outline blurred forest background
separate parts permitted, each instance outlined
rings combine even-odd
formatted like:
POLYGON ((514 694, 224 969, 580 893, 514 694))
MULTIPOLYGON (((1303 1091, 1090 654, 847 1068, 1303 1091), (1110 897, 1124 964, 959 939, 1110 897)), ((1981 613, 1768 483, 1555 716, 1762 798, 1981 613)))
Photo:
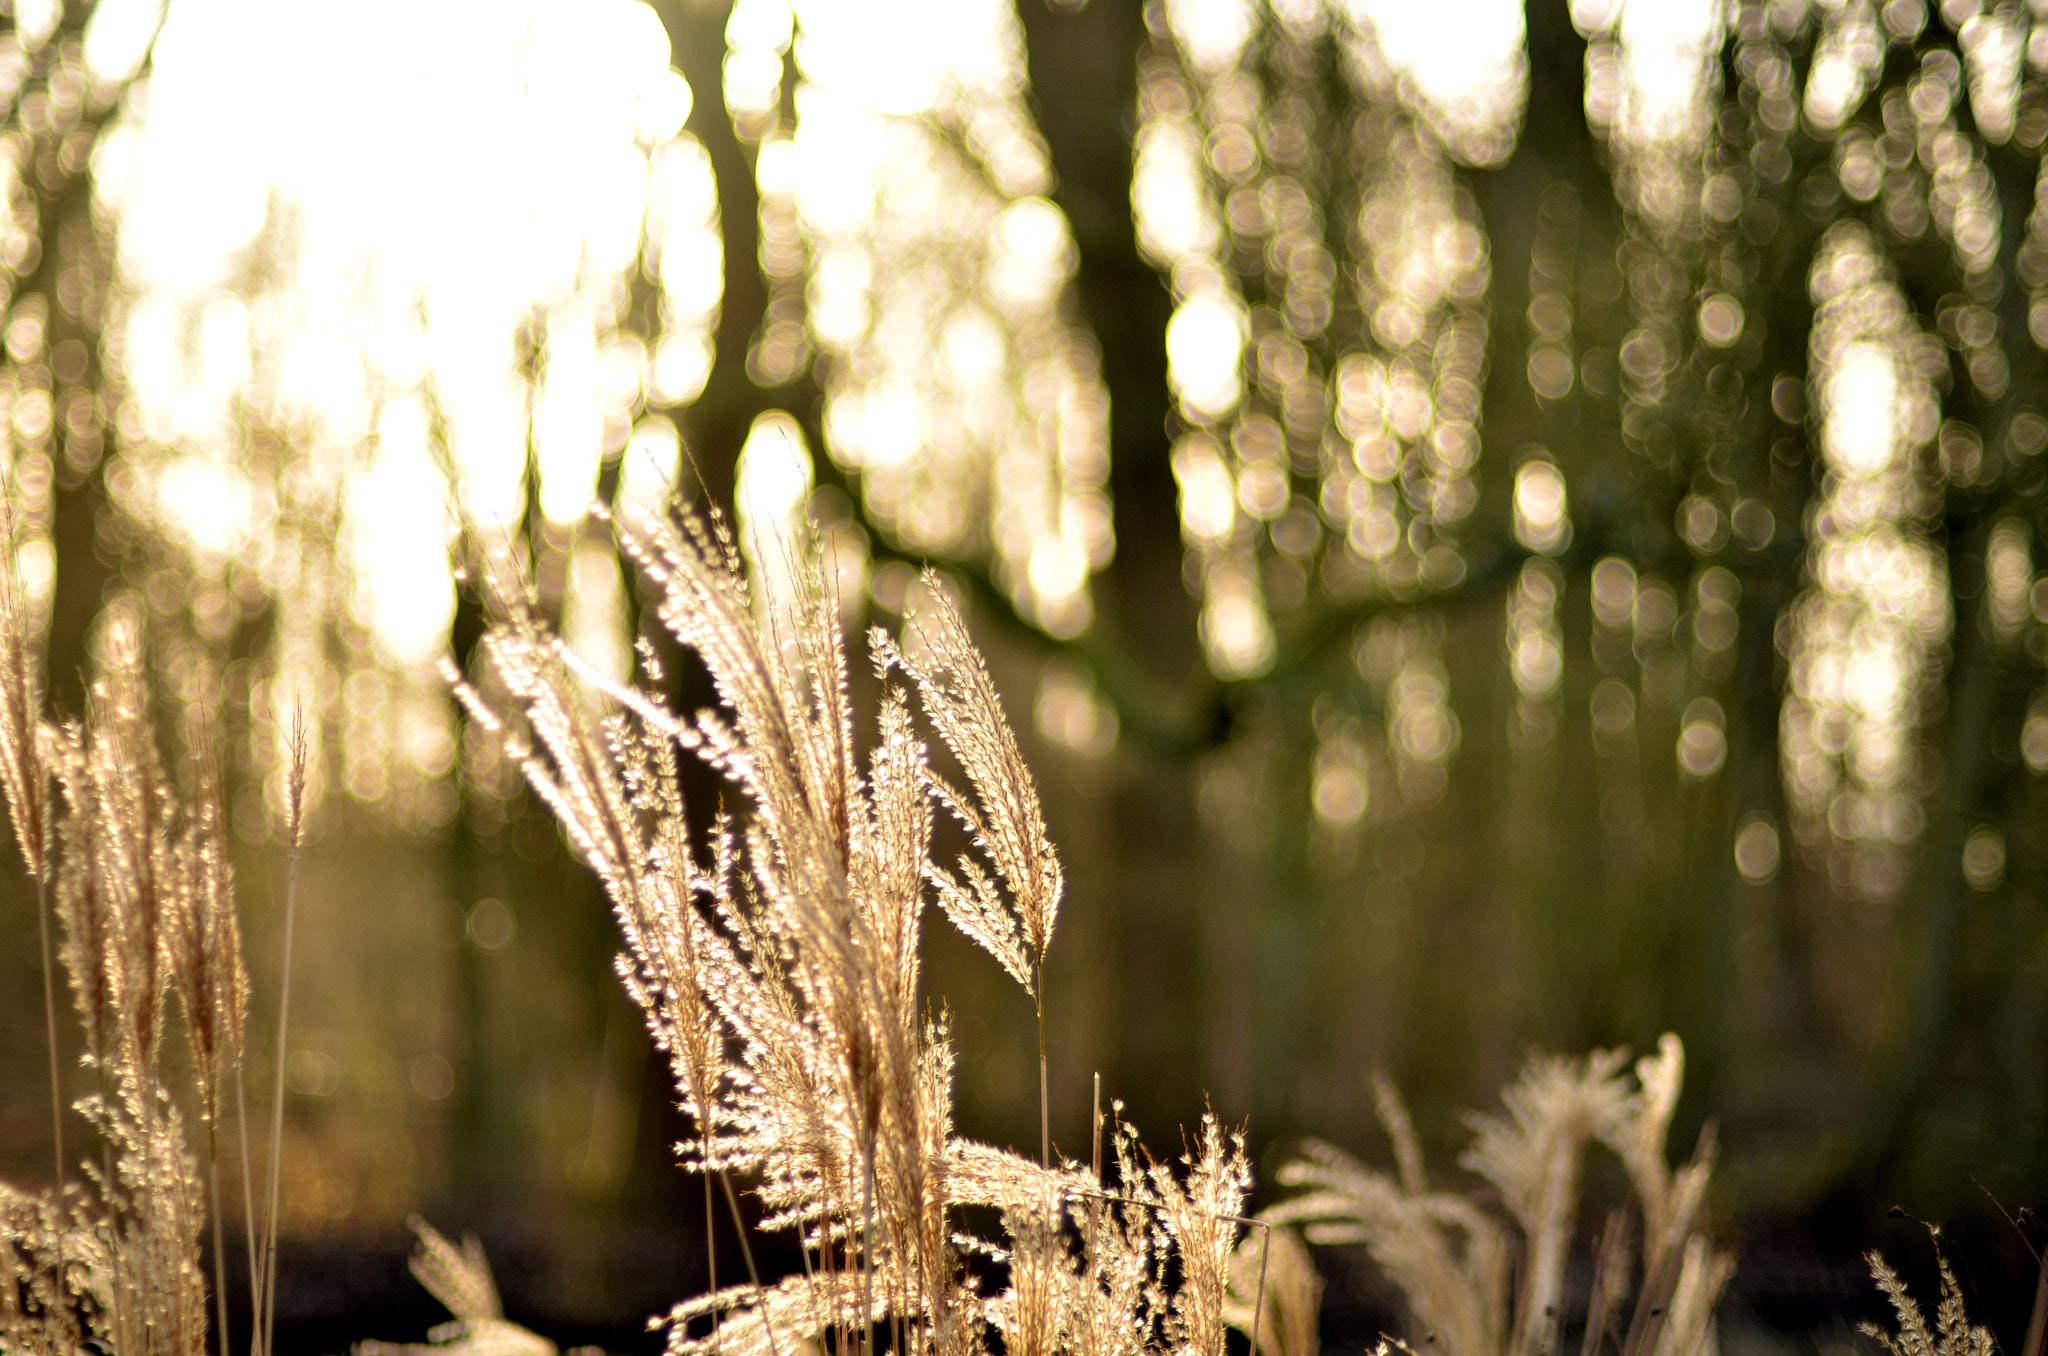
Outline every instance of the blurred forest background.
MULTIPOLYGON (((166 711, 228 731, 241 894, 262 1015, 276 994, 283 712, 316 711, 317 790, 291 1040, 281 1323, 304 1350, 418 1333, 433 1316, 402 1271, 408 1214, 484 1235, 515 1319, 622 1348, 702 1271, 668 1078, 608 968, 616 937, 601 899, 491 738, 458 719, 442 664, 468 665, 482 619, 447 553, 457 515, 519 544, 572 645, 617 672, 651 625, 588 506, 620 496, 806 509, 836 557, 848 623, 893 625, 928 558, 959 586, 1040 777, 1071 891, 1048 971, 1054 1142, 1085 1157, 1092 1073, 1159 1146, 1211 1104, 1264 1154, 1308 1133, 1381 1157, 1366 1075, 1387 1069, 1443 1163, 1532 1043, 1567 1051, 1681 1035, 1691 1056, 1679 1136, 1717 1127, 1717 1228, 1742 1250, 1724 1341, 1830 1349, 1867 1307, 1859 1250, 1904 1246, 1886 1206, 1945 1222, 1986 1316, 2015 1346, 2032 1296, 2031 1258, 1991 1205, 2048 1205, 2048 584, 2033 560, 2048 478, 2048 7, 2035 0, 1442 0, 714 0, 286 5, 244 0, 7 0, 0 44, 0 396, 7 476, 58 711, 76 711, 104 607, 128 596, 149 608, 166 711)), ((930 989, 955 1011, 964 1132, 1026 1145, 1036 1117, 1028 1002, 959 937, 933 932, 930 989)), ((49 1170, 33 891, 6 880, 0 1170, 28 1182, 49 1170)), ((1326 1327, 1347 1342, 1396 1321, 1385 1285, 1336 1255, 1326 1327)))

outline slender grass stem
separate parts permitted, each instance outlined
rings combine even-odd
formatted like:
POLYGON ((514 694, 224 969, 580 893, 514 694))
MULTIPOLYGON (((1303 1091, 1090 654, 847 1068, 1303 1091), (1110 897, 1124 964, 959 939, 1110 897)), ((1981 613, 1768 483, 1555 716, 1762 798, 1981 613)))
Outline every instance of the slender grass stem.
POLYGON ((59 1222, 55 1246, 56 1272, 61 1297, 64 1272, 62 1218, 66 1179, 63 1127, 63 1100, 58 1030, 55 969, 51 939, 48 872, 36 872, 38 916, 52 1115, 54 1180, 59 1222))
POLYGON ((235 1066, 237 1114, 243 1196, 244 1240, 248 1263, 251 1316, 250 1348, 253 1356, 260 1351, 261 1295, 255 1201, 248 1130, 247 1100, 242 1070, 238 1059, 235 1066))
POLYGON ((1102 1185, 1102 1123, 1101 1100, 1101 1078, 1098 1070, 1094 1075, 1093 1082, 1091 1130, 1092 1141, 1091 1154, 1091 1171, 1096 1189, 1100 1192, 1102 1185))
POLYGON ((261 1280, 264 1292, 262 1311, 262 1345, 258 1356, 270 1356, 274 1342, 276 1281, 283 1122, 295 919, 300 854, 296 822, 292 827, 293 846, 289 857, 278 1025, 269 1148, 267 1204, 261 1280))
POLYGON ((2037 1282, 2033 1306, 2027 1331, 2021 1351, 2021 1356, 2043 1356, 2044 1350, 2048 1350, 2048 1263, 2037 1263, 2037 1282))
POLYGON ((1262 1233, 1262 1247, 1253 1313, 1253 1322, 1249 1338, 1251 1356, 1259 1356, 1261 1328, 1263 1316, 1263 1299, 1267 1277, 1267 1271, 1270 1254, 1270 1243, 1271 1231, 1269 1226, 1262 1233))
POLYGON ((837 1278, 845 1273, 851 1250, 850 1236, 835 1249, 829 1235, 825 1243, 825 1252, 821 1260, 821 1269, 834 1278, 832 1297, 832 1312, 834 1316, 834 1350, 837 1356, 851 1356, 851 1340, 846 1308, 841 1299, 843 1292, 837 1284, 837 1278))
MULTIPOLYGON (((721 1168, 717 1175, 722 1187, 740 1244, 744 1263, 749 1274, 750 1282, 758 1292, 762 1287, 746 1231, 746 1226, 737 1204, 736 1196, 727 1174, 721 1168)), ((808 1251, 800 1250, 808 1268, 808 1251)), ((770 1339, 771 1350, 774 1344, 771 1330, 770 1339)))
MULTIPOLYGON (((1088 1304, 1086 1319, 1087 1345, 1091 1353, 1096 1350, 1096 1304, 1100 1265, 1100 1203, 1092 1198, 1088 1205, 1088 1229, 1085 1258, 1088 1304)), ((1091 1121, 1091 1172, 1096 1192, 1102 1192, 1102 1141, 1101 1076, 1097 1070, 1093 1077, 1091 1121)))
MULTIPOLYGON (((707 1274, 707 1294, 715 1296, 718 1290, 715 1239, 715 1204, 712 1183, 708 1175, 704 1182, 704 1207, 706 1226, 707 1274)), ((711 1313, 714 1351, 722 1351, 720 1340, 721 1324, 719 1311, 714 1307, 711 1313)))
POLYGON ((1042 957, 1034 967, 1033 995, 1036 1013, 1038 1048, 1041 1136, 1041 1165, 1051 1167, 1049 1140, 1049 1087, 1043 979, 1043 962, 1042 957))
POLYGON ((219 1158, 217 1144, 217 1117, 209 1114, 207 1121, 208 1163, 213 1261, 218 1330, 218 1347, 220 1356, 230 1356, 231 1345, 225 1281, 225 1244, 222 1236, 224 1227, 219 1182, 219 1158))
MULTIPOLYGON (((763 1325, 768 1341, 770 1356, 779 1356, 772 1319, 767 1308, 766 1293, 762 1286, 745 1225, 728 1175, 720 1168, 718 1175, 733 1221, 750 1281, 762 1306, 763 1325)), ((808 1271, 808 1253, 800 1247, 808 1271)))
POLYGON ((862 1287, 861 1341, 863 1351, 872 1356, 874 1333, 872 1295, 872 1282, 874 1263, 873 1204, 875 1181, 875 1132, 870 1130, 864 1148, 863 1240, 860 1272, 862 1287))

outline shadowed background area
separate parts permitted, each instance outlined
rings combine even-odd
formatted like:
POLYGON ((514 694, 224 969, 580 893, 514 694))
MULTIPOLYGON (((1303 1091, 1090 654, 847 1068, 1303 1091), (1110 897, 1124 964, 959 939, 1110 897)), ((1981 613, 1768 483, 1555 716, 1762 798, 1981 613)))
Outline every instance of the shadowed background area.
MULTIPOLYGON (((1727 1347, 1834 1349, 1873 1306, 1860 1251, 1932 1265, 1891 1204, 1945 1224, 1982 1316, 2018 1350, 2035 1262, 1996 1209, 2048 1204, 2047 585, 2032 562, 2048 455, 2048 212, 2035 199, 2048 123, 2048 20, 2012 2, 1159 0, 282 5, 224 0, 12 0, 0 44, 5 460, 57 710, 76 713, 109 602, 147 608, 168 729, 206 713, 223 728, 260 1053, 276 1023, 285 712, 307 705, 316 765, 286 1068, 281 1342, 308 1352, 419 1334, 441 1315, 404 1272, 408 1215, 482 1235, 513 1316, 564 1342, 655 1350, 642 1320, 703 1285, 702 1200, 671 1154, 691 1130, 610 965, 619 940, 602 898, 493 736, 461 717, 441 665, 470 667, 484 617, 447 547, 458 519, 521 555, 568 643, 601 672, 626 673, 636 637, 663 650, 683 709, 713 696, 668 644, 591 503, 668 501, 809 517, 832 553, 848 627, 896 626, 928 559, 960 595, 1038 778, 1069 889, 1047 970, 1051 1138, 1085 1158, 1093 1074, 1158 1147, 1213 1106, 1266 1162, 1307 1134, 1385 1162, 1367 1075, 1395 1078, 1442 1173, 1532 1044, 1571 1052, 1682 1035, 1690 1058, 1673 1153, 1711 1124, 1722 1148, 1712 1219, 1743 1260, 1722 1315, 1727 1347)), ((1032 1008, 985 956, 933 919, 926 990, 953 1012, 962 1132, 1029 1146, 1038 1114, 1032 1008)), ((47 1181, 49 1135, 32 883, 6 877, 0 1164, 11 1181, 47 1181)), ((1322 1249, 1332 1348, 1401 1324, 1398 1297, 1360 1256, 1322 1249)))

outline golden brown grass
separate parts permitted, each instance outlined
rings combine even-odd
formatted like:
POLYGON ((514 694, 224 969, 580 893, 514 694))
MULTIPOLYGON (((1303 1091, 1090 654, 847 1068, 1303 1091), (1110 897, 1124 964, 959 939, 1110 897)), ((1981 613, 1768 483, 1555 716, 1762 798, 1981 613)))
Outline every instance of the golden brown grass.
POLYGON ((89 719, 45 729, 33 756, 52 774, 60 793, 55 878, 62 956, 84 1032, 84 1062, 98 1086, 78 1107, 103 1142, 101 1158, 87 1164, 85 1197, 46 1207, 52 1245, 46 1266, 31 1247, 22 1289, 39 1298, 6 1316, 23 1341, 40 1349, 61 1348, 74 1326, 117 1351, 196 1355, 206 1349, 209 1324, 199 1249, 208 1209, 179 1094, 186 1091, 166 1069, 163 1045, 173 996, 182 1004, 196 1078, 187 1104, 210 1129, 217 1116, 222 1075, 239 1054, 245 986, 210 763, 196 769, 197 804, 181 799, 159 761, 149 707, 138 618, 121 610, 108 618, 104 671, 91 687, 89 719))
POLYGON ((123 1356, 201 1356, 211 1330, 226 1334, 220 1229, 213 1229, 215 1315, 210 1315, 201 1244, 210 1217, 219 1219, 219 1135, 228 1080, 240 1070, 248 997, 227 847, 213 729, 202 720, 187 735, 194 754, 181 792, 159 756, 139 608, 117 602, 102 620, 101 662, 83 720, 49 722, 42 712, 40 670, 13 573, 13 533, 0 530, 0 775, 23 856, 43 904, 54 894, 57 946, 82 1030, 82 1058, 94 1090, 75 1104, 99 1143, 75 1184, 64 1156, 54 1000, 47 1007, 57 1177, 47 1194, 0 1187, 0 1337, 10 1351, 73 1352, 89 1341, 123 1356), (179 1031, 189 1049, 189 1069, 166 1057, 166 1037, 179 1031))
POLYGON ((1932 1327, 1898 1275, 1874 1249, 1865 1256, 1874 1279, 1891 1304, 1898 1320, 1897 1334, 1888 1333, 1871 1322, 1858 1325, 1861 1332, 1879 1342, 1889 1356, 1992 1356, 1998 1344, 1989 1329, 1969 1323, 1960 1285, 1941 1248, 1939 1230, 1930 1228, 1940 1279, 1940 1298, 1932 1327))
POLYGON ((933 578, 901 641, 876 632, 868 647, 883 688, 868 755, 859 757, 838 605, 808 544, 786 543, 786 590, 756 602, 723 522, 637 517, 619 524, 620 545, 649 585, 661 623, 706 665, 721 705, 686 715, 662 707, 652 667, 631 687, 604 682, 542 627, 505 562, 486 563, 504 617, 484 642, 498 704, 459 684, 475 718, 505 730, 532 784, 610 896, 626 944, 617 968, 673 1068, 680 1102, 699 1127, 686 1167, 748 1178, 766 1213, 760 1227, 794 1234, 805 1266, 799 1275, 712 1291, 667 1315, 670 1351, 781 1354, 826 1341, 839 1353, 891 1348, 965 1356, 987 1350, 995 1334, 1015 1356, 1074 1351, 1222 1356, 1230 1279, 1249 1174, 1239 1143, 1211 1119, 1177 1172, 1144 1158, 1127 1126, 1114 1126, 1115 1191, 1075 1164, 1039 1162, 953 1133, 949 1029, 920 991, 919 935, 928 885, 947 915, 1036 998, 1062 886, 1033 783, 963 623, 933 578), (734 805, 692 822, 677 760, 693 755, 726 781, 734 805), (949 867, 932 857, 934 809, 958 819, 974 846, 949 867), (916 709, 951 752, 965 780, 957 786, 931 768, 916 709), (993 1206, 1004 1226, 999 1240, 957 1233, 962 1209, 993 1206), (1001 1287, 977 1279, 994 1262, 1001 1287))
MULTIPOLYGON (((547 630, 510 564, 483 562, 498 618, 481 647, 488 683, 450 675, 472 718, 498 731, 610 899, 623 939, 615 968, 669 1064, 696 1137, 678 1152, 733 1214, 749 1279, 684 1300, 659 1320, 673 1356, 869 1356, 880 1349, 951 1356, 1224 1356, 1231 1326, 1262 1356, 1314 1356, 1321 1288, 1303 1242, 1363 1241, 1408 1293, 1420 1327, 1459 1354, 1547 1356, 1556 1349, 1584 1152, 1597 1141, 1620 1156, 1639 1200, 1639 1249, 1617 1215, 1602 1236, 1584 1356, 1610 1334, 1624 1356, 1704 1356, 1728 1266, 1698 1225, 1712 1145, 1674 1172, 1663 1154, 1683 1061, 1672 1037, 1627 1080, 1621 1053, 1532 1061, 1462 1161, 1496 1189, 1509 1219, 1428 1185, 1417 1138, 1390 1084, 1378 1096, 1399 1169, 1390 1177, 1316 1145, 1282 1177, 1307 1191, 1256 1221, 1242 1217, 1252 1178, 1241 1140, 1209 1116, 1180 1160, 1152 1160, 1113 1103, 1088 1166, 1051 1159, 1044 1115, 1043 971, 1064 885, 1032 779, 965 624, 932 574, 901 634, 866 638, 881 691, 865 738, 857 732, 840 610, 809 543, 785 543, 786 567, 757 594, 720 519, 644 517, 617 528, 668 632, 706 666, 719 704, 690 714, 665 708, 652 647, 630 685, 603 679, 547 630), (1038 1160, 954 1132, 948 1018, 923 990, 919 938, 928 901, 993 958, 1037 1003, 1042 1097, 1038 1160), (758 1275, 733 1179, 760 1202, 759 1228, 793 1236, 803 1269, 775 1280, 758 1275), (700 761, 725 788, 714 812, 685 804, 683 758, 700 761), (933 838, 941 813, 964 829, 969 848, 941 864, 933 838), (1625 1341, 1618 1331, 1640 1260, 1642 1281, 1625 1341), (934 733, 957 774, 932 766, 934 733), (968 1230, 970 1217, 1000 1221, 989 1237, 968 1230)), ((240 1096, 248 1000, 210 727, 195 725, 182 791, 158 755, 139 609, 113 607, 85 720, 50 723, 11 578, 0 578, 0 770, 26 866, 54 895, 58 940, 97 1090, 77 1104, 100 1142, 77 1187, 42 1194, 0 1188, 0 1338, 9 1350, 201 1356, 212 1326, 227 1352, 223 1246, 214 1228, 211 1307, 201 1241, 220 1211, 219 1141, 230 1079, 240 1096), (166 1063, 165 1041, 183 1035, 191 1071, 166 1063)), ((422 1226, 414 1273, 452 1312, 433 1349, 490 1356, 549 1356, 553 1345, 508 1321, 481 1251, 422 1226)), ((259 1194, 240 1115, 255 1356, 268 1356, 275 1319, 280 1102, 272 1104, 268 1175, 259 1194)), ((294 732, 279 1050, 286 1030, 306 735, 294 732)))
POLYGON ((1626 1053, 1602 1050, 1580 1060, 1535 1055, 1503 1096, 1506 1116, 1471 1116, 1475 1139, 1460 1163, 1492 1186, 1513 1223, 1505 1223, 1470 1197, 1431 1188, 1410 1119, 1390 1082, 1379 1077, 1374 1088, 1381 1122, 1392 1144, 1398 1170, 1390 1176, 1327 1144, 1312 1142, 1280 1171, 1280 1181, 1303 1192, 1266 1213, 1269 1220, 1303 1224, 1311 1242, 1363 1245, 1407 1297, 1417 1333, 1439 1348, 1466 1356, 1545 1356, 1558 1350, 1564 1317, 1566 1268, 1576 1228, 1584 1156, 1595 1142, 1615 1152, 1628 1172, 1641 1225, 1639 1250, 1629 1245, 1630 1216, 1611 1216, 1600 1238, 1582 1352, 1592 1356, 1609 1344, 1626 1356, 1704 1356, 1713 1349, 1713 1309, 1733 1269, 1732 1257, 1709 1244, 1699 1216, 1715 1153, 1708 1137, 1690 1162, 1673 1171, 1664 1148, 1682 1079, 1683 1051, 1675 1036, 1666 1035, 1656 1055, 1637 1061, 1633 1088, 1624 1074, 1626 1053), (1618 1325, 1639 1273, 1641 1288, 1626 1329, 1618 1325))
POLYGON ((1619 1155, 1636 1193, 1638 1231, 1618 1211, 1602 1234, 1583 1356, 1610 1340, 1624 1356, 1705 1356, 1731 1259, 1708 1245, 1699 1218, 1714 1145, 1674 1172, 1663 1150, 1682 1077, 1682 1050, 1672 1036, 1627 1079, 1623 1052, 1532 1060, 1462 1162, 1494 1187, 1510 1219, 1428 1186, 1418 1139, 1392 1086, 1380 1080, 1378 1103, 1400 1170, 1389 1178, 1319 1145, 1282 1175, 1307 1191, 1255 1221, 1240 1217, 1251 1179, 1241 1144, 1210 1117, 1177 1167, 1149 1160, 1114 1107, 1108 1175, 1099 1140, 1091 1167, 1051 1162, 1041 1114, 1041 1162, 952 1133, 949 1031, 920 993, 919 934, 926 895, 1038 1002, 1043 1095, 1043 969, 1063 882, 1032 783, 986 670, 940 580, 930 574, 900 639, 874 631, 867 648, 882 689, 866 758, 859 758, 839 609, 807 544, 783 543, 782 583, 752 588, 723 521, 642 516, 619 524, 620 545, 645 580, 659 621, 706 666, 720 705, 686 715, 661 704, 662 671, 645 645, 638 682, 607 682, 547 631, 506 559, 483 562, 501 618, 484 641, 487 684, 450 674, 475 719, 499 731, 611 899, 626 945, 616 967, 673 1067, 679 1101, 698 1126, 684 1166, 720 1179, 744 1239, 730 1177, 747 1179, 765 1209, 761 1227, 795 1234, 804 1270, 771 1284, 716 1287, 665 1318, 673 1354, 876 1350, 974 1356, 999 1343, 1014 1356, 1222 1356, 1231 1325, 1263 1356, 1313 1356, 1321 1287, 1293 1221, 1318 1242, 1363 1241, 1409 1294, 1420 1328, 1460 1356, 1546 1356, 1556 1351, 1585 1150, 1597 1141, 1619 1155), (703 762, 729 788, 716 813, 691 819, 679 765, 685 753, 703 762), (972 848, 947 866, 933 859, 934 814, 941 810, 965 829, 972 848), (932 768, 922 728, 936 731, 965 780, 957 785, 932 768), (963 1208, 995 1207, 999 1238, 961 1232, 963 1208), (1642 1287, 1624 1338, 1619 1328, 1641 1261, 1642 1287))
POLYGON ((357 1356, 530 1356, 555 1356, 555 1344, 505 1319, 502 1301, 480 1243, 474 1235, 466 1236, 460 1249, 422 1220, 411 1221, 420 1243, 410 1265, 413 1275, 451 1313, 451 1320, 431 1330, 429 1344, 360 1343, 356 1349, 357 1356))

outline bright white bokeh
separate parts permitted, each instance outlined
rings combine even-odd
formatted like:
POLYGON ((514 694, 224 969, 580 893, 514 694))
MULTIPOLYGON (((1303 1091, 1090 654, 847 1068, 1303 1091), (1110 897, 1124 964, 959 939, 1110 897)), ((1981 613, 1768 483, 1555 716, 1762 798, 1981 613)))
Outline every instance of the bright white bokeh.
MULTIPOLYGON (((577 543, 606 460, 637 454, 620 487, 630 498, 663 502, 678 482, 681 449, 672 424, 640 418, 649 400, 673 408, 702 391, 724 285, 718 207, 708 158, 682 127, 694 103, 655 11, 637 1, 369 0, 338 22, 331 8, 256 0, 180 0, 96 153, 95 192, 116 225, 121 296, 109 322, 109 352, 124 382, 119 462, 107 475, 118 503, 183 549, 201 579, 226 581, 239 606, 272 608, 271 640, 253 678, 272 815, 281 803, 282 733, 299 696, 313 705, 316 740, 333 740, 330 770, 351 794, 413 824, 440 824, 452 813, 453 719, 438 675, 456 599, 449 535, 465 520, 488 548, 505 549, 534 492, 551 546, 569 557, 549 574, 571 644, 603 673, 624 673, 623 592, 577 543), (638 277, 649 283, 652 327, 628 314, 638 277)), ((96 80, 113 81, 135 67, 157 14, 151 0, 109 0, 96 8, 86 55, 96 80)))
MULTIPOLYGON (((340 24, 318 6, 238 0, 180 0, 169 13, 146 84, 109 148, 100 191, 120 213, 120 268, 132 294, 122 337, 135 419, 163 466, 233 444, 250 418, 289 429, 293 442, 334 448, 382 494, 350 493, 346 534, 358 561, 399 560, 446 577, 447 507, 490 529, 517 517, 531 416, 547 520, 578 522, 595 489, 599 456, 622 444, 641 391, 640 353, 616 337, 623 280, 639 259, 649 198, 649 149, 671 146, 692 102, 653 10, 625 0, 588 4, 368 3, 340 24), (389 392, 414 392, 436 402, 457 485, 440 491, 428 439, 387 431, 389 392), (520 374, 523 329, 543 337, 537 397, 520 374), (418 458, 401 475, 393 458, 418 458)), ((720 260, 688 230, 715 216, 690 142, 657 167, 672 231, 670 270, 688 276, 684 309, 698 320, 715 311, 720 260)), ((417 657, 446 609, 445 588, 380 589, 366 577, 357 611, 389 654, 417 657)))
POLYGON ((1831 843, 1855 891, 1879 900, 1894 895, 1903 879, 1898 847, 1918 836, 1924 817, 1913 782, 1920 769, 1927 691, 1952 625, 1945 561, 1929 535, 1932 500, 1914 451, 1934 437, 1935 395, 1907 358, 1917 333, 1878 242, 1858 228, 1839 227, 1824 240, 1810 277, 1817 314, 1811 342, 1811 379, 1819 394, 1820 439, 1829 472, 1812 522, 1811 585, 1787 614, 1791 687, 1781 711, 1780 754, 1787 797, 1807 840, 1831 843))
POLYGON ((1412 102, 1444 135, 1452 149, 1471 164, 1500 164, 1512 149, 1527 100, 1528 68, 1523 7, 1519 0, 1436 0, 1422 5, 1411 0, 1345 0, 1353 21, 1373 34, 1382 57, 1403 79, 1412 102))
POLYGON ((1827 375, 1824 449, 1831 465, 1853 476, 1873 476, 1886 469, 1898 449, 1900 420, 1898 358, 1891 346, 1871 339, 1846 344, 1827 375))

